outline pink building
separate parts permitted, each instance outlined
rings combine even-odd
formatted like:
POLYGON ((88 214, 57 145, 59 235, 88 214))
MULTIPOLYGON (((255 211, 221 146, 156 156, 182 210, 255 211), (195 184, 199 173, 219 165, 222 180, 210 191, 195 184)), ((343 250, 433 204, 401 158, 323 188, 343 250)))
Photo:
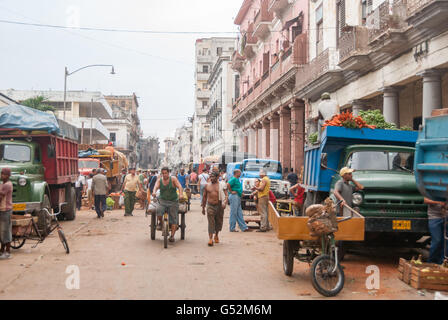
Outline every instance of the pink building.
POLYGON ((297 0, 293 2, 286 0, 244 0, 235 20, 235 24, 239 25, 241 32, 238 43, 238 47, 233 56, 232 61, 233 68, 239 72, 240 76, 236 85, 237 97, 233 107, 232 120, 240 134, 241 139, 240 144, 242 151, 255 154, 260 158, 268 158, 281 161, 284 169, 293 168, 298 171, 302 165, 304 130, 304 102, 295 98, 293 94, 298 70, 307 63, 307 52, 308 0, 297 0))

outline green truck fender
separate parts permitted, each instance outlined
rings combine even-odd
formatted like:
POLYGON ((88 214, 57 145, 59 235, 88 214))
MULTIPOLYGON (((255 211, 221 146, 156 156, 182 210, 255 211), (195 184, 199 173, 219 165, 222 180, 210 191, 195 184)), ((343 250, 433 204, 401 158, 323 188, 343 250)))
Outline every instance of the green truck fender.
POLYGON ((31 185, 31 202, 38 202, 42 203, 45 194, 48 193, 49 196, 50 194, 48 186, 48 184, 44 181, 40 181, 42 182, 32 182, 31 185))

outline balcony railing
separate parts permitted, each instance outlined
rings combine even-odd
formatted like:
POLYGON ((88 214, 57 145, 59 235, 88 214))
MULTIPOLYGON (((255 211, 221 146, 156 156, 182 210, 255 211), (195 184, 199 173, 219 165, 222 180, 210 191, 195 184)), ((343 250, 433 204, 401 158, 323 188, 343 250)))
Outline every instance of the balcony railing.
POLYGON ((210 92, 211 91, 203 89, 205 90, 197 90, 196 95, 197 98, 202 99, 208 99, 210 96, 210 92))
POLYGON ((338 57, 337 58, 338 52, 336 48, 328 48, 314 59, 301 70, 296 79, 296 87, 303 87, 317 79, 329 71, 337 69, 338 57))
POLYGON ((396 30, 404 28, 407 24, 405 21, 407 17, 406 11, 407 7, 406 2, 402 0, 389 0, 384 2, 377 8, 373 11, 367 19, 367 26, 369 30, 368 35, 369 43, 372 42, 385 33, 389 30, 392 29, 396 30))
POLYGON ((210 73, 201 72, 197 72, 197 75, 196 73, 197 80, 202 81, 207 81, 209 79, 210 73))
POLYGON ((254 31, 253 35, 257 37, 265 38, 269 33, 270 31, 270 27, 269 27, 273 19, 273 13, 268 11, 268 4, 269 6, 268 0, 262 0, 261 5, 261 7, 257 14, 255 18, 254 25, 254 31))
POLYGON ((341 62, 345 60, 354 55, 358 55, 367 54, 368 50, 368 28, 361 26, 357 26, 353 27, 346 27, 339 40, 339 61, 341 62))
POLYGON ((439 1, 437 0, 407 0, 407 8, 406 13, 408 17, 409 17, 420 11, 422 9, 431 3, 439 1))
POLYGON ((269 8, 268 8, 270 12, 280 12, 282 11, 289 5, 288 0, 271 0, 269 4, 269 8))

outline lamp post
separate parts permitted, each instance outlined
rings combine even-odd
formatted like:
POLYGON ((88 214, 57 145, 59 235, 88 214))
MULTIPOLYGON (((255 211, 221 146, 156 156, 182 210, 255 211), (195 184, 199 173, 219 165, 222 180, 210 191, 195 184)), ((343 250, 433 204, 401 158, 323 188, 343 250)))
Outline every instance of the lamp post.
POLYGON ((94 67, 111 67, 111 74, 115 74, 114 67, 113 65, 97 64, 93 64, 95 65, 88 65, 80 68, 72 72, 68 72, 67 66, 66 68, 65 66, 64 79, 64 93, 63 112, 63 119, 65 122, 66 118, 65 116, 66 112, 66 102, 67 82, 67 77, 77 72, 87 68, 94 67))

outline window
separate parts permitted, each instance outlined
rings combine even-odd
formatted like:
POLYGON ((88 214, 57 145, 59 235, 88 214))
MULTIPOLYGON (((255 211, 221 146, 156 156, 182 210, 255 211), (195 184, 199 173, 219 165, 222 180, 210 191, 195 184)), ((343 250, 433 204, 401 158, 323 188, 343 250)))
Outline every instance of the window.
POLYGON ((112 133, 114 132, 110 133, 110 141, 115 142, 116 140, 116 133, 112 133))
POLYGON ((0 145, 0 162, 5 162, 9 163, 18 162, 30 162, 31 160, 31 149, 30 147, 26 145, 4 144, 5 145, 0 145))
POLYGON ((207 65, 203 65, 202 73, 203 72, 204 73, 208 73, 209 71, 209 66, 207 65))
POLYGON ((372 0, 363 0, 362 3, 362 14, 363 24, 365 24, 367 17, 372 11, 372 0))
POLYGON ((342 30, 346 24, 345 13, 345 0, 339 0, 336 7, 337 9, 337 13, 336 11, 337 17, 337 21, 336 32, 337 32, 336 36, 337 46, 339 46, 339 39, 342 35, 342 30))
POLYGON ((323 23, 322 21, 316 25, 316 55, 320 55, 322 53, 323 49, 323 23))
POLYGON ((203 83, 202 85, 202 89, 207 89, 208 85, 207 87, 207 83, 203 83))
POLYGON ((202 55, 208 55, 208 48, 204 48, 202 49, 203 51, 202 55))
POLYGON ((238 99, 240 95, 240 77, 239 75, 235 75, 235 99, 238 99))
POLYGON ((34 153, 34 163, 39 163, 41 162, 41 158, 40 149, 41 148, 37 147, 36 148, 34 151, 35 155, 34 153))
POLYGON ((369 170, 392 171, 413 172, 414 153, 408 152, 382 151, 359 151, 351 154, 351 155, 347 162, 347 167, 357 170, 369 170))
POLYGON ((217 54, 218 56, 222 55, 223 49, 222 47, 217 47, 217 54))
POLYGON ((204 101, 206 100, 202 101, 202 107, 203 109, 207 107, 208 105, 208 101, 204 101))

